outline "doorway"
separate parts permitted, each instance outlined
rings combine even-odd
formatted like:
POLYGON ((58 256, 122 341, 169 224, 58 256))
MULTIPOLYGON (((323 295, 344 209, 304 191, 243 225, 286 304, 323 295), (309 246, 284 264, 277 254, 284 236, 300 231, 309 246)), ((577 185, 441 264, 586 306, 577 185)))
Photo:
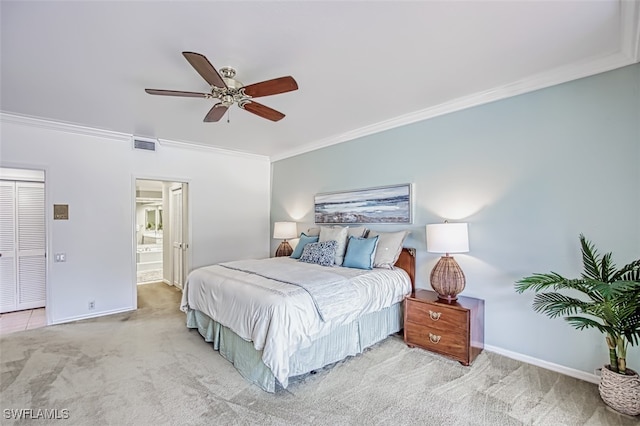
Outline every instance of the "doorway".
POLYGON ((135 209, 136 285, 161 282, 181 288, 184 279, 187 244, 186 240, 186 217, 186 202, 187 184, 182 182, 142 179, 136 179, 136 190, 135 209))

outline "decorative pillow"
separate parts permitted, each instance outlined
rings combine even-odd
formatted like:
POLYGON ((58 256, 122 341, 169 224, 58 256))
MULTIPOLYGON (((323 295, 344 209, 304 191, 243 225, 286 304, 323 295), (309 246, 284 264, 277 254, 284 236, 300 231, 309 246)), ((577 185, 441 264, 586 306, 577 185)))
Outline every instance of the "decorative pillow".
POLYGON ((332 239, 332 241, 309 243, 305 245, 299 260, 308 263, 313 263, 325 266, 333 266, 335 258, 335 253, 337 245, 336 241, 332 239))
MULTIPOLYGON (((347 237, 351 236, 360 237, 366 237, 369 230, 363 226, 357 227, 347 227, 348 229, 347 233, 347 237)), ((321 228, 317 227, 309 228, 306 234, 309 236, 319 236, 321 228)), ((338 226, 334 226, 337 228, 338 226)))
POLYGON ((410 231, 386 232, 382 232, 370 231, 368 238, 370 239, 378 236, 379 238, 375 254, 374 262, 373 266, 376 268, 382 268, 391 269, 398 259, 403 247, 403 243, 410 231))
POLYGON ((366 227, 362 226, 357 226, 359 227, 348 227, 347 238, 348 236, 348 238, 352 236, 357 237, 365 237, 367 232, 368 231, 366 227))
POLYGON ((335 264, 342 265, 343 262, 347 239, 348 228, 344 227, 337 226, 333 227, 328 227, 324 226, 320 228, 319 242, 332 241, 336 241, 335 264))
POLYGON ((346 267, 364 269, 372 269, 375 257, 376 247, 378 243, 379 237, 377 236, 373 238, 363 238, 350 236, 346 252, 344 259, 343 266, 346 267))
POLYGON ((319 227, 315 227, 313 228, 309 228, 307 232, 305 233, 309 236, 319 236, 320 232, 320 228, 319 227))
POLYGON ((301 256, 304 248, 306 244, 318 242, 318 236, 308 236, 304 233, 301 233, 299 241, 290 257, 298 260, 301 256))

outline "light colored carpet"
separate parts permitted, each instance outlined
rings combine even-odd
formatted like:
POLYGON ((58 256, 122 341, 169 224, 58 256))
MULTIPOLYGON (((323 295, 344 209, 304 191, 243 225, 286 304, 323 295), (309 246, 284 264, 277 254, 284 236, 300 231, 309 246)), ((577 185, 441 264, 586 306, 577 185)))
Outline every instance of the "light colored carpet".
POLYGON ((44 420, 15 422, 2 413, 2 424, 127 425, 203 424, 222 425, 357 425, 364 424, 399 425, 638 425, 640 419, 620 415, 607 408, 599 398, 597 386, 484 351, 470 368, 458 363, 416 348, 408 348, 399 337, 393 336, 361 354, 295 381, 285 391, 269 394, 246 382, 197 332, 185 328, 185 315, 178 310, 180 292, 162 283, 138 286, 139 306, 138 311, 17 333, 0 337, 0 405, 2 409, 68 410, 69 419, 48 421, 44 420))

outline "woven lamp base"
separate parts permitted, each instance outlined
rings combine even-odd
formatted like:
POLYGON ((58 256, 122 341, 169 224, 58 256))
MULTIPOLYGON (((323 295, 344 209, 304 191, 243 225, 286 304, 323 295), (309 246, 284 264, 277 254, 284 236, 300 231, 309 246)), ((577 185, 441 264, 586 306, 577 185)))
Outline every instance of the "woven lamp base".
POLYGON ((275 256, 277 257, 290 256, 293 252, 293 250, 289 243, 285 240, 278 246, 275 256))
POLYGON ((457 300, 457 295, 463 291, 465 287, 465 277, 463 272, 453 257, 446 255, 442 256, 431 272, 430 279, 431 286, 440 298, 449 302, 457 300))

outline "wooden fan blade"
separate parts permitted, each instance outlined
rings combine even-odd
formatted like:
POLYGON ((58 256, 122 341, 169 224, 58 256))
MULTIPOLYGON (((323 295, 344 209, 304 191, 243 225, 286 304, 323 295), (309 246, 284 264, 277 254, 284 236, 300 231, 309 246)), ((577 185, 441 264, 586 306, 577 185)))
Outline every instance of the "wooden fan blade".
POLYGON ((211 85, 221 88, 225 88, 227 87, 222 78, 217 71, 204 55, 192 52, 182 52, 183 55, 196 71, 211 85))
POLYGON ((244 109, 259 116, 275 122, 280 120, 286 116, 280 112, 261 104, 256 102, 251 101, 243 105, 244 109))
POLYGON ((259 97, 273 95, 287 92, 299 89, 297 83, 292 76, 287 76, 248 85, 244 87, 244 93, 252 97, 259 97))
POLYGON ((193 92, 179 91, 167 90, 149 89, 145 89, 145 92, 149 94, 156 95, 178 96, 183 97, 198 97, 205 98, 211 95, 205 93, 193 92))
POLYGON ((228 110, 228 107, 223 105, 222 103, 217 103, 219 104, 214 105, 207 114, 204 119, 204 122, 216 122, 220 120, 228 110))

